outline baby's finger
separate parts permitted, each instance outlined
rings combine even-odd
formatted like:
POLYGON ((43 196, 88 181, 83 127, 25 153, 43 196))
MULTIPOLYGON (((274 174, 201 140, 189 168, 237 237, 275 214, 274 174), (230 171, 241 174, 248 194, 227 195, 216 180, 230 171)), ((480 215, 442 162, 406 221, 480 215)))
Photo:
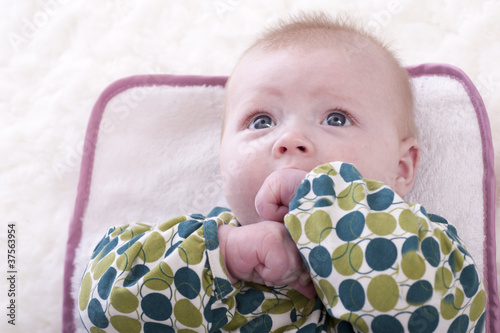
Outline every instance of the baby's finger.
POLYGON ((298 278, 298 283, 303 286, 305 286, 311 283, 312 280, 310 275, 309 271, 306 270, 302 272, 302 273, 298 278))
POLYGON ((298 291, 302 294, 308 298, 312 298, 316 296, 317 294, 312 281, 311 281, 306 285, 301 285, 298 280, 293 283, 288 285, 298 291))
POLYGON ((275 171, 266 178, 261 188, 257 194, 255 200, 255 207, 260 216, 266 220, 282 222, 284 217, 288 212, 288 205, 293 198, 297 189, 308 172, 296 169, 281 169, 275 171))

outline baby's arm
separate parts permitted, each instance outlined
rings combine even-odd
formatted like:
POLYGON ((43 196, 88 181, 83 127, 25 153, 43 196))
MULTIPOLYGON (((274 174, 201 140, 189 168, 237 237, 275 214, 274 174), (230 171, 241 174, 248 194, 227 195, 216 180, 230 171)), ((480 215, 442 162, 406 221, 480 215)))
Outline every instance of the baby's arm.
POLYGON ((176 217, 156 226, 139 223, 111 229, 95 248, 81 282, 78 305, 82 322, 89 331, 139 331, 141 327, 155 330, 159 327, 172 327, 177 331, 189 327, 197 331, 211 330, 229 323, 235 315, 235 309, 215 300, 234 298, 241 287, 231 285, 221 263, 219 254, 220 249, 217 237, 217 224, 234 223, 234 217, 223 209, 214 209, 207 218, 197 215, 176 217))
POLYGON ((347 321, 362 331, 451 331, 482 331, 485 321, 485 304, 486 296, 480 273, 456 232, 454 227, 438 216, 429 214, 420 205, 407 203, 383 183, 364 179, 352 164, 337 162, 320 166, 307 175, 291 205, 290 212, 285 218, 285 224, 306 261, 319 296, 331 316, 347 321))

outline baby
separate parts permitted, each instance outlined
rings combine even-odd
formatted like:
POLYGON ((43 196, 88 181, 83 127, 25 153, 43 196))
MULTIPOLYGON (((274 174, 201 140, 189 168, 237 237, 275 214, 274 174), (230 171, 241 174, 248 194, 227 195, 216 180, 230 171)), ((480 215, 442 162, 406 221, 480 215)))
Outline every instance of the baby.
POLYGON ((412 113, 413 103, 408 74, 385 46, 353 25, 317 15, 304 15, 281 24, 269 31, 245 52, 228 81, 220 158, 225 192, 230 209, 216 208, 206 217, 198 214, 173 218, 157 226, 135 224, 111 229, 96 247, 82 280, 79 301, 80 316, 88 331, 114 330, 122 332, 223 332, 227 331, 280 332, 290 331, 309 332, 382 332, 483 331, 486 297, 479 273, 453 227, 442 218, 427 213, 420 205, 406 203, 402 198, 413 186, 419 158, 419 149, 412 113))
MULTIPOLYGON (((419 152, 412 115, 412 97, 407 73, 381 45, 351 28, 329 24, 323 16, 313 20, 284 26, 281 30, 270 32, 248 50, 240 61, 227 85, 226 111, 221 146, 221 164, 225 182, 225 192, 229 204, 240 225, 246 225, 265 220, 282 221, 288 207, 281 206, 281 215, 265 215, 265 206, 260 213, 256 208, 262 204, 259 200, 254 204, 257 193, 267 176, 272 175, 269 182, 275 187, 288 190, 288 203, 298 186, 291 177, 279 177, 286 170, 303 170, 297 177, 302 181, 306 172, 325 162, 340 161, 353 163, 365 177, 383 181, 403 197, 411 188, 414 180, 419 152), (353 43, 364 37, 362 49, 353 43)), ((238 249, 230 245, 225 262, 229 272, 233 271, 232 258, 239 255, 238 249)), ((262 196, 280 202, 280 193, 265 185, 262 196)), ((256 239, 263 239, 269 230, 260 226, 253 226, 256 239)), ((222 227, 218 234, 222 249, 225 249, 226 228, 222 227)), ((244 229, 232 231, 231 237, 238 233, 245 237, 248 232, 244 229)), ((272 250, 274 260, 281 262, 276 252, 272 250)), ((246 280, 249 276, 237 276, 246 280)), ((266 281, 273 284, 278 281, 266 281)))

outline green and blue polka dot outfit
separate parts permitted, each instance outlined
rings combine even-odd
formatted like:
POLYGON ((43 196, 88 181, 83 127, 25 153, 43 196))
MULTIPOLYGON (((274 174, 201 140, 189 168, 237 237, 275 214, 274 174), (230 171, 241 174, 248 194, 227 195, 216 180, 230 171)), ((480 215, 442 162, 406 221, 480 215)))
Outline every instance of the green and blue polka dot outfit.
POLYGON ((217 227, 221 224, 239 225, 230 211, 217 207, 207 216, 195 215, 176 217, 156 226, 139 223, 110 229, 95 249, 82 279, 78 303, 82 322, 89 332, 361 332, 480 332, 484 331, 486 295, 480 274, 453 226, 437 215, 427 214, 421 205, 407 203, 382 183, 364 179, 351 164, 336 162, 320 166, 306 176, 290 205, 290 212, 285 218, 285 223, 311 274, 318 296, 310 300, 287 286, 271 287, 240 281, 232 285, 227 276, 219 249, 217 227))

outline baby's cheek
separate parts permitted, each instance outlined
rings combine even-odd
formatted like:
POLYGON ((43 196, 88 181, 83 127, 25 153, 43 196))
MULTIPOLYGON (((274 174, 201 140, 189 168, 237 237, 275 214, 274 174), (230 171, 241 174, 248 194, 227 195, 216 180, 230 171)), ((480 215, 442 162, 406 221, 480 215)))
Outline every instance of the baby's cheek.
POLYGON ((228 184, 232 182, 232 181, 240 176, 242 172, 242 169, 240 163, 236 160, 231 160, 229 161, 224 161, 224 163, 221 163, 221 172, 222 180, 224 184, 228 184))
POLYGON ((256 185, 257 182, 243 172, 236 172, 229 174, 227 174, 223 184, 224 193, 229 207, 239 222, 243 225, 257 222, 258 216, 256 212, 254 203, 256 194, 258 189, 256 185))

